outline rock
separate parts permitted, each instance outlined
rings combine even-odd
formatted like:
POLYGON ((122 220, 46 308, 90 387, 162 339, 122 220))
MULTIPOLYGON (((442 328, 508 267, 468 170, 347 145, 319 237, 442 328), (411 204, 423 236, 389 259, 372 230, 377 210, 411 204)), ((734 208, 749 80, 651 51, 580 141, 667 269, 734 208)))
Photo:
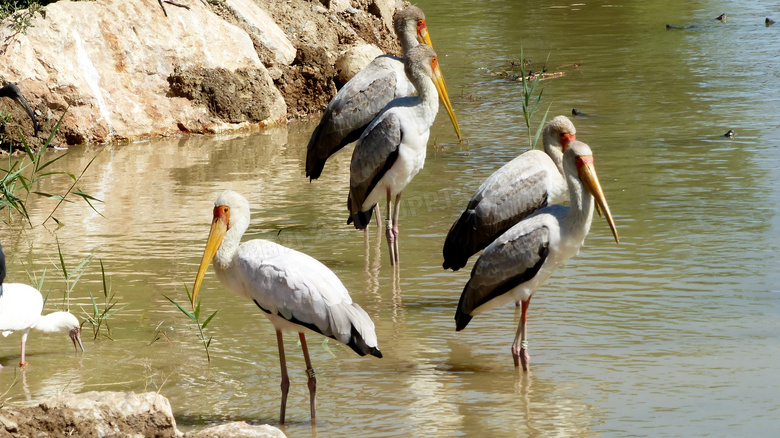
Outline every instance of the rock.
POLYGON ((291 64, 294 59, 296 54, 296 50, 284 32, 258 4, 252 0, 225 0, 225 5, 238 20, 247 27, 251 35, 261 42, 263 46, 270 50, 274 55, 275 61, 280 64, 287 65, 291 64))
POLYGON ((169 401, 160 394, 152 392, 139 394, 120 392, 93 392, 78 394, 60 394, 45 401, 38 406, 16 409, 4 407, 0 410, 0 436, 24 437, 71 436, 110 437, 152 437, 167 438, 171 437, 204 438, 210 437, 227 438, 252 437, 271 438, 285 438, 284 432, 274 427, 267 425, 250 425, 244 422, 228 423, 184 435, 177 429, 169 401))
POLYGON ((87 436, 104 437, 108 436, 125 437, 145 436, 166 437, 181 437, 182 433, 177 428, 168 399, 156 393, 147 393, 139 394, 116 392, 89 392, 81 394, 60 394, 34 407, 16 410, 3 407, 0 417, 7 436, 87 436))
MULTIPOLYGON (((231 128, 229 124, 209 113, 207 108, 179 97, 169 97, 168 78, 178 66, 218 67, 233 71, 239 68, 265 70, 247 33, 219 18, 200 2, 189 2, 190 9, 169 7, 167 19, 156 0, 105 0, 100 2, 58 2, 47 5, 46 18, 36 15, 26 36, 4 25, 0 30, 0 80, 17 83, 33 107, 56 121, 67 105, 67 111, 60 133, 68 144, 140 138, 179 132, 179 126, 187 126, 195 132, 216 132, 231 128)), ((263 123, 268 124, 284 119, 286 114, 277 106, 263 123)))
MULTIPOLYGON (((186 98, 208 108, 212 116, 221 118, 227 122, 238 124, 243 122, 262 123, 274 114, 282 114, 286 112, 286 105, 281 95, 274 86, 271 76, 265 69, 239 69, 232 71, 220 68, 208 69, 198 67, 182 68, 178 66, 168 78, 172 95, 186 98)), ((182 124, 179 128, 186 131, 192 129, 182 124)))
POLYGON ((335 66, 337 73, 337 79, 342 85, 347 83, 351 78, 367 65, 375 58, 383 54, 382 50, 374 45, 370 44, 358 44, 347 51, 337 59, 335 66))
POLYGON ((245 422, 234 422, 208 428, 192 434, 185 435, 185 438, 251 438, 255 437, 260 438, 285 438, 285 434, 280 429, 267 425, 250 425, 245 422))
POLYGON ((41 129, 36 138, 27 115, 2 98, 0 106, 11 108, 11 121, 0 121, 0 132, 9 143, 20 145, 22 135, 34 149, 43 145, 61 116, 63 121, 51 145, 110 142, 173 135, 182 132, 212 133, 266 126, 322 110, 336 92, 336 55, 355 45, 372 44, 385 53, 399 53, 399 46, 389 25, 399 0, 321 0, 330 10, 308 0, 228 0, 217 2, 183 0, 190 9, 168 5, 166 18, 158 0, 105 0, 97 1, 60 1, 47 4, 45 17, 36 13, 26 33, 12 30, 10 18, 0 23, 0 84, 16 83, 38 116, 41 129))
POLYGON ((351 5, 349 0, 323 0, 322 4, 323 3, 331 12, 338 13, 346 11, 351 5))
POLYGON ((368 6, 368 12, 380 18, 385 25, 387 30, 392 31, 393 27, 393 19, 396 8, 396 0, 375 0, 368 6))

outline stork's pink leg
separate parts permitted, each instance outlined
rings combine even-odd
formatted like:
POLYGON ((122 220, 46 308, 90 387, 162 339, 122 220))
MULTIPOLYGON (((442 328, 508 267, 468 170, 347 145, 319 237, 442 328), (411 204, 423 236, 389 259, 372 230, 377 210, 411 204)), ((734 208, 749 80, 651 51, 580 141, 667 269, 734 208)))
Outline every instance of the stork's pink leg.
POLYGON ((282 378, 281 387, 282 395, 280 417, 280 424, 284 424, 285 422, 286 402, 290 384, 286 363, 283 341, 283 336, 281 330, 276 330, 279 353, 282 378))
POLYGON ((527 372, 529 368, 530 357, 528 353, 528 346, 526 326, 528 309, 530 302, 530 298, 522 302, 521 320, 519 324, 515 339, 512 346, 512 353, 515 367, 522 365, 523 371, 527 372))
MULTIPOLYGON (((398 224, 399 216, 399 209, 401 193, 398 193, 396 197, 394 205, 393 218, 393 223, 392 230, 394 237, 394 250, 395 256, 394 263, 399 263, 399 246, 398 248, 399 232, 398 224)), ((393 263, 391 260, 391 264, 393 263)))
POLYGON ((394 251, 395 247, 394 243, 395 239, 395 236, 392 229, 392 222, 391 203, 392 197, 391 193, 388 188, 386 193, 387 205, 386 228, 386 237, 388 244, 390 255, 390 261, 392 266, 395 262, 395 256, 394 251))
POLYGON ((316 376, 311 363, 304 333, 299 333, 299 336, 307 370, 306 368, 308 379, 307 385, 310 393, 310 406, 312 423, 315 423, 316 419, 315 412, 316 380, 316 376))
POLYGON ((380 209, 377 203, 374 206, 374 211, 377 227, 377 229, 381 230, 381 224, 382 226, 381 220, 381 216, 380 209))
POLYGON ((21 355, 20 366, 23 367, 27 365, 27 363, 25 359, 25 354, 26 344, 27 334, 26 332, 22 334, 21 341, 21 355))

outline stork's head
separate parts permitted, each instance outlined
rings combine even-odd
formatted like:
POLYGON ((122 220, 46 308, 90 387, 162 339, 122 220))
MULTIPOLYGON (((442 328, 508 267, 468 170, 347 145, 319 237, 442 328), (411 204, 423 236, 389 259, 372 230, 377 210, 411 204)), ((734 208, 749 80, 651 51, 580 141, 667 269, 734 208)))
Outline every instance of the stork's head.
POLYGON ((563 156, 564 168, 569 178, 575 173, 587 191, 595 198, 597 205, 603 213, 608 223, 616 242, 619 243, 619 237, 608 205, 599 182, 595 169, 593 155, 591 150, 587 144, 579 141, 572 141, 563 156))
POLYGON ((446 85, 443 78, 436 53, 430 46, 421 44, 409 51, 405 59, 404 64, 405 71, 408 77, 411 78, 421 75, 429 77, 434 84, 438 93, 440 102, 443 103, 449 117, 455 129, 460 141, 461 135, 457 119, 448 96, 446 85))
POLYGON ((410 36, 413 36, 419 44, 425 44, 432 47, 432 43, 428 31, 424 13, 418 6, 410 5, 396 13, 393 20, 394 30, 401 40, 405 53, 414 45, 409 43, 412 41, 405 41, 405 38, 411 40, 410 36))
POLYGON ((206 246, 196 277, 192 292, 192 304, 196 303, 199 291, 208 266, 217 253, 226 235, 230 236, 229 241, 238 243, 241 237, 248 227, 250 215, 250 209, 248 201, 240 194, 231 190, 226 190, 216 199, 214 208, 211 228, 207 240, 206 246))
POLYGON ((545 150, 549 154, 548 148, 557 150, 559 154, 565 152, 569 145, 576 140, 576 129, 570 119, 561 115, 556 117, 546 124, 543 129, 543 142, 545 150))

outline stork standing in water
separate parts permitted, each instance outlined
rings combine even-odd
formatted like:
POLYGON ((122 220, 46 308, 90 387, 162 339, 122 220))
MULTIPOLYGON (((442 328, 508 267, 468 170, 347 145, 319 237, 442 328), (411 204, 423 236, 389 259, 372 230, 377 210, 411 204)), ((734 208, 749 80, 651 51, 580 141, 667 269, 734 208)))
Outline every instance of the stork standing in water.
POLYGON ((37 121, 33 111, 29 104, 22 94, 20 89, 16 85, 12 84, 8 84, 0 88, 0 97, 8 97, 14 100, 23 107, 31 119, 33 124, 34 132, 37 133, 39 129, 37 121))
POLYGON ((79 346, 84 351, 80 336, 80 323, 75 316, 67 312, 56 312, 43 316, 41 314, 43 307, 43 298, 38 290, 25 284, 4 282, 6 272, 5 257, 0 245, 0 292, 0 333, 5 337, 14 332, 21 332, 21 355, 20 366, 27 365, 25 353, 27 336, 31 329, 47 333, 63 332, 68 333, 78 353, 79 346))
POLYGON ((576 130, 572 122, 565 116, 558 116, 546 124, 543 130, 543 137, 544 152, 537 150, 530 150, 520 155, 496 171, 480 186, 459 218, 452 226, 445 240, 443 251, 444 260, 443 268, 457 270, 465 266, 470 256, 484 248, 514 225, 534 212, 549 205, 561 203, 568 199, 568 188, 563 173, 562 161, 563 153, 569 144, 576 139, 576 130))
MULTIPOLYGON (((390 55, 383 55, 376 58, 343 86, 329 104, 313 133, 308 144, 306 162, 306 175, 310 180, 319 178, 327 159, 346 145, 357 140, 365 129, 387 104, 395 98, 409 96, 415 93, 415 87, 405 74, 403 59, 390 55)), ((409 6, 395 14, 393 22, 395 31, 400 41, 404 58, 412 48, 420 44, 432 45, 424 15, 421 9, 415 6, 409 6)), ((457 120, 452 112, 451 118, 459 140, 461 136, 457 120)))
POLYGON ((327 267, 312 257, 269 241, 257 239, 240 244, 241 237, 248 228, 250 220, 250 207, 245 197, 229 189, 216 198, 211 228, 193 289, 192 302, 196 303, 200 287, 209 264, 213 259, 215 272, 224 286, 241 296, 252 300, 276 328, 282 378, 282 394, 280 422, 284 424, 289 381, 285 358, 282 331, 298 332, 307 369, 311 416, 315 420, 316 377, 308 354, 305 332, 316 332, 345 344, 361 356, 368 354, 381 358, 373 322, 363 309, 352 301, 346 289, 336 275, 327 267))
POLYGON ((365 130, 355 146, 350 167, 350 191, 348 201, 350 216, 347 222, 359 229, 364 229, 370 220, 373 208, 384 198, 387 203, 387 224, 386 235, 390 249, 391 264, 398 263, 398 223, 400 196, 404 188, 423 167, 425 161, 427 144, 431 127, 438 111, 440 97, 451 120, 455 121, 454 114, 440 70, 436 53, 428 45, 419 45, 409 51, 405 60, 405 72, 418 91, 419 95, 396 99, 390 102, 381 113, 365 130), (391 223, 390 204, 394 195, 395 200, 391 223))
POLYGON ((515 225, 489 245, 476 261, 469 280, 462 293, 455 317, 457 331, 463 330, 474 316, 496 307, 514 301, 522 301, 521 319, 511 351, 516 367, 522 364, 523 370, 527 371, 530 358, 527 351, 527 340, 526 327, 528 307, 531 298, 538 288, 554 271, 561 263, 577 254, 589 231, 595 203, 599 205, 611 229, 616 241, 619 242, 617 231, 594 168, 592 152, 585 143, 574 141, 563 155, 563 168, 570 194, 570 206, 554 205, 546 207, 515 225))

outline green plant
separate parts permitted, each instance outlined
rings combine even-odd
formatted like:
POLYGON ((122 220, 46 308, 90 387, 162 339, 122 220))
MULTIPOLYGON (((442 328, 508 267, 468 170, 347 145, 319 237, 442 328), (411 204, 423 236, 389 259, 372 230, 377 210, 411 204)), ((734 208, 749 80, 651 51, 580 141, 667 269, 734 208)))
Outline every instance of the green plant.
MULTIPOLYGON (((62 274, 66 283, 66 289, 63 298, 63 306, 66 311, 70 311, 70 296, 76 285, 85 271, 86 266, 90 263, 93 255, 90 255, 77 265, 73 270, 69 271, 66 266, 60 244, 57 238, 57 246, 60 264, 60 267, 55 266, 62 274)), ((101 264, 101 271, 102 269, 102 262, 101 264)))
POLYGON ((0 21, 10 17, 12 29, 16 32, 21 32, 27 35, 27 30, 33 26, 32 21, 35 14, 38 13, 45 17, 46 11, 44 5, 52 2, 56 0, 44 0, 40 2, 36 0, 4 0, 0 6, 0 21))
POLYGON ((111 286, 106 278, 104 267, 101 259, 100 263, 103 293, 104 298, 101 309, 90 290, 89 293, 92 305, 91 314, 83 310, 85 315, 85 321, 91 324, 93 332, 93 339, 97 339, 100 333, 101 327, 105 327, 106 331, 103 335, 107 338, 111 340, 111 330, 108 324, 108 319, 117 312, 127 306, 127 305, 114 309, 116 305, 115 295, 111 290, 111 286))
POLYGON ((185 283, 185 290, 187 294, 189 303, 191 303, 192 311, 189 311, 177 302, 167 296, 162 295, 173 304, 193 322, 197 328, 196 335, 203 345, 205 350, 208 362, 210 362, 210 357, 209 348, 212 340, 212 336, 206 337, 204 331, 218 311, 215 311, 202 322, 200 321, 201 311, 201 300, 198 300, 197 303, 193 303, 191 294, 185 283))
POLYGON ((63 202, 71 202, 67 197, 72 194, 81 198, 96 212, 100 214, 91 202, 103 202, 76 188, 77 184, 97 157, 97 154, 91 159, 78 176, 70 172, 45 170, 68 154, 61 154, 46 162, 43 157, 45 151, 50 144, 64 117, 63 113, 46 142, 38 151, 33 151, 22 135, 22 141, 25 154, 21 160, 14 160, 11 153, 8 158, 8 167, 4 169, 0 168, 0 211, 8 207, 9 212, 9 220, 11 212, 15 212, 23 217, 32 228, 32 223, 26 206, 31 194, 60 200, 55 207, 42 223, 43 226, 50 218, 59 225, 63 224, 53 215, 63 202), (68 175, 73 181, 64 194, 52 194, 33 190, 33 187, 43 179, 55 175, 68 175))
POLYGON ((546 68, 547 61, 540 73, 531 81, 529 75, 525 68, 525 60, 522 44, 520 48, 521 54, 521 62, 519 63, 520 69, 523 92, 522 109, 527 130, 530 148, 534 149, 540 136, 549 111, 549 106, 545 113, 534 136, 531 136, 531 121, 542 99, 543 88, 534 99, 534 93, 538 84, 543 76, 542 74, 546 68))
POLYGON ((154 343, 159 340, 163 337, 170 343, 171 343, 171 341, 165 331, 160 328, 164 322, 165 321, 161 321, 155 328, 151 341, 146 345, 150 346, 154 343))

